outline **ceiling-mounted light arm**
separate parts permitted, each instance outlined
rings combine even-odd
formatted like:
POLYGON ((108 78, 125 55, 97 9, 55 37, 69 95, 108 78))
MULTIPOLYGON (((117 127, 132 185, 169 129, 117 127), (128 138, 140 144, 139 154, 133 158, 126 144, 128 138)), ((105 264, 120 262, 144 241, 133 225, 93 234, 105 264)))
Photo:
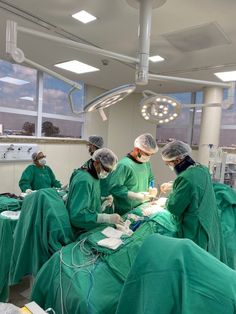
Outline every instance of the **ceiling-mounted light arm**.
POLYGON ((103 121, 106 121, 107 119, 107 117, 103 109, 101 108, 98 110, 101 117, 103 121))
POLYGON ((148 82, 149 61, 150 39, 151 28, 152 6, 152 0, 139 0, 140 4, 139 13, 139 45, 138 56, 139 62, 137 65, 136 73, 135 76, 135 80, 136 84, 141 85, 146 85, 148 82))
POLYGON ((32 66, 37 69, 42 71, 59 79, 80 90, 82 87, 81 85, 47 68, 25 57, 24 53, 21 49, 17 47, 17 23, 13 21, 7 21, 6 34, 6 53, 8 53, 13 59, 15 62, 20 63, 24 62, 32 66))
POLYGON ((74 115, 79 115, 84 114, 84 111, 77 111, 75 108, 72 95, 74 92, 78 90, 78 88, 76 87, 74 87, 69 91, 68 96, 69 103, 72 113, 76 114, 74 115))
POLYGON ((6 29, 6 53, 10 55, 11 55, 12 59, 18 63, 22 63, 24 60, 25 59, 23 51, 17 47, 17 23, 13 21, 8 20, 7 22, 6 29))
POLYGON ((208 103, 206 104, 181 104, 181 109, 189 108, 188 109, 194 108, 198 109, 197 108, 214 107, 220 107, 223 105, 220 103, 208 103))
POLYGON ((54 77, 63 81, 71 86, 75 89, 80 90, 82 89, 82 86, 78 83, 71 80, 43 66, 27 58, 25 58, 24 61, 26 63, 41 71, 42 71, 54 77))
POLYGON ((78 50, 101 55, 114 59, 130 63, 138 63, 139 59, 131 57, 121 54, 106 50, 90 45, 73 41, 73 40, 63 38, 38 31, 30 29, 17 25, 17 30, 20 32, 32 35, 57 42, 68 46, 71 47, 78 49, 78 50))
POLYGON ((150 80, 167 81, 173 81, 189 83, 198 84, 206 86, 213 86, 226 88, 230 88, 232 84, 228 83, 223 83, 211 81, 200 80, 187 78, 177 77, 168 76, 153 74, 149 74, 148 76, 150 80))

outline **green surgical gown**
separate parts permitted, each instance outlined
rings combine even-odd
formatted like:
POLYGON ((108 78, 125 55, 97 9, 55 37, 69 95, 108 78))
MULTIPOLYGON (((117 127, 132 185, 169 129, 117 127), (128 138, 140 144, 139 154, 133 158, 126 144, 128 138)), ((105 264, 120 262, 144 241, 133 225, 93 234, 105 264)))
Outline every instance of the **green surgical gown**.
POLYGON ((178 236, 181 238, 188 238, 192 240, 201 247, 216 257, 225 262, 225 248, 220 223, 219 210, 216 203, 216 200, 210 175, 208 170, 205 166, 197 165, 188 168, 177 176, 173 186, 173 190, 168 199, 167 204, 167 208, 176 218, 178 225, 178 236))
POLYGON ((122 292, 116 314, 200 314, 221 314, 225 313, 230 314, 234 314, 236 307, 236 272, 231 269, 212 256, 188 239, 176 239, 159 235, 152 235, 146 240, 142 246, 127 278, 122 292))
POLYGON ((126 156, 122 159, 119 162, 116 170, 110 174, 104 182, 102 188, 104 192, 105 186, 106 188, 107 194, 112 194, 114 198, 115 211, 122 215, 133 209, 135 207, 141 204, 141 201, 133 200, 128 199, 128 191, 139 192, 144 192, 148 190, 150 183, 154 178, 151 168, 150 162, 142 163, 138 163, 126 156))
POLYGON ((32 164, 27 167, 22 174, 21 178, 19 182, 19 186, 22 192, 24 192, 28 189, 34 190, 38 190, 44 188, 49 188, 54 187, 59 188, 61 187, 61 183, 57 180, 51 168, 47 165, 43 167, 37 167, 36 165, 32 164))
POLYGON ((100 183, 99 179, 93 177, 90 173, 85 170, 79 169, 77 173, 74 177, 71 183, 69 190, 67 202, 66 206, 69 212, 70 219, 72 226, 76 229, 80 231, 88 230, 92 229, 97 226, 97 214, 101 212, 101 200, 100 183))

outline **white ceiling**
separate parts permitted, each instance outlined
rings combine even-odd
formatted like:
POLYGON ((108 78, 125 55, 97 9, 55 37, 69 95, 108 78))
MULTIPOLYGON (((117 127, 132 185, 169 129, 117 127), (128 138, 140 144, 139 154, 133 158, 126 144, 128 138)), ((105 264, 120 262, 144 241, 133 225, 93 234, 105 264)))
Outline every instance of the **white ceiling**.
MULTIPOLYGON (((152 21, 150 55, 158 54, 165 58, 164 62, 154 64, 150 62, 149 72, 162 75, 177 76, 220 82, 212 73, 224 71, 236 70, 236 27, 235 20, 236 0, 167 0, 164 5, 152 11, 152 21)), ((139 11, 128 4, 126 0, 14 0, 0 1, 0 59, 6 59, 5 46, 5 37, 6 19, 15 20, 19 25, 86 43, 108 50, 137 58, 138 38, 139 11), (70 16, 83 8, 95 16, 99 19, 86 25, 75 20, 70 16)), ((110 89, 126 83, 133 83, 135 78, 135 66, 93 54, 82 52, 48 40, 20 33, 18 37, 18 47, 22 49, 27 57, 73 80, 83 80, 85 83, 106 89, 110 89), (55 63, 76 59, 101 69, 97 72, 79 75, 53 67, 55 63), (108 65, 102 65, 102 59, 109 59, 108 65)), ((149 81, 148 85, 143 88, 159 92, 171 92, 193 90, 199 90, 203 86, 197 85, 163 81, 149 81)))

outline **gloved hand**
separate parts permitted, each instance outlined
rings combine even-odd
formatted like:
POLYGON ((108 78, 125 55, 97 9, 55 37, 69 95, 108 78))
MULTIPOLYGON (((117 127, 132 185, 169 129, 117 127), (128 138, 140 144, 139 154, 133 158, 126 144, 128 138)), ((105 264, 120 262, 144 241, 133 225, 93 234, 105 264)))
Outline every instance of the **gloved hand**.
POLYGON ((165 194, 171 191, 173 187, 173 182, 166 182, 168 183, 163 183, 160 187, 160 189, 161 193, 165 194))
POLYGON ((26 189, 25 193, 28 194, 30 194, 34 191, 30 189, 26 189))
POLYGON ((64 185, 60 188, 65 191, 68 189, 68 184, 64 185))
POLYGON ((118 224, 123 224, 123 220, 119 214, 98 214, 97 217, 97 223, 101 223, 118 224))
POLYGON ((146 201, 150 200, 150 199, 152 196, 148 194, 140 192, 136 192, 128 191, 128 198, 132 200, 138 200, 143 202, 146 201))
POLYGON ((151 196, 155 198, 156 197, 158 192, 157 188, 153 187, 154 188, 149 188, 149 190, 148 191, 151 196))
POLYGON ((101 198, 103 199, 103 202, 101 206, 102 212, 104 212, 106 208, 107 207, 111 207, 113 203, 113 197, 114 196, 110 195, 106 197, 101 198))

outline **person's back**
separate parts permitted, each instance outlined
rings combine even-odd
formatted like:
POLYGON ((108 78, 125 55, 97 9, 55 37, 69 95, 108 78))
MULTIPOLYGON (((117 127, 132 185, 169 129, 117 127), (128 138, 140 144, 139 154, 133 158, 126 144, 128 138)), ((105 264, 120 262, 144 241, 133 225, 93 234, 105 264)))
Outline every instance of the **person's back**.
POLYGON ((216 201, 210 174, 206 167, 195 162, 189 155, 191 151, 190 147, 186 144, 180 141, 174 141, 167 144, 163 149, 162 154, 162 158, 169 167, 174 170, 177 175, 173 185, 173 189, 168 198, 167 203, 167 208, 175 217, 179 225, 178 236, 181 238, 189 238, 201 247, 222 261, 226 262, 225 248, 221 228, 219 212, 216 201))
POLYGON ((66 206, 69 212, 70 220, 73 227, 81 231, 93 229, 96 225, 97 218, 96 213, 100 213, 101 209, 101 204, 100 197, 101 199, 100 188, 100 181, 92 176, 86 169, 78 169, 71 183, 69 190, 66 206))

